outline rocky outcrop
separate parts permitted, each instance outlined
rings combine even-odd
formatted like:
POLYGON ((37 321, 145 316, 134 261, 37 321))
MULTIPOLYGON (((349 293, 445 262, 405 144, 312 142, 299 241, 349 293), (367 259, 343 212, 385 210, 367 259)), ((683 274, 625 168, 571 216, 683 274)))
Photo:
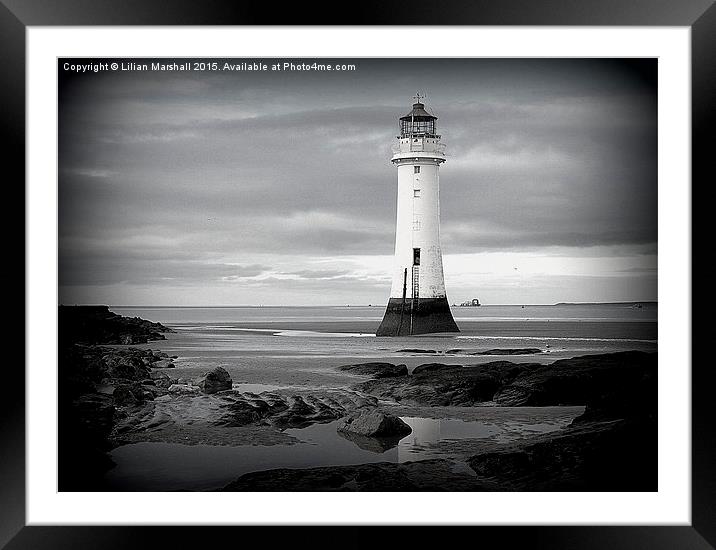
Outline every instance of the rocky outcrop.
POLYGON ((347 418, 337 427, 337 431, 370 437, 401 437, 409 434, 413 431, 403 420, 396 416, 382 412, 376 409, 364 409, 359 411, 354 415, 347 418))
POLYGON ((60 396, 69 400, 74 399, 81 395, 95 392, 100 385, 106 388, 124 384, 141 383, 152 379, 155 388, 166 388, 169 384, 163 382, 171 380, 162 370, 154 370, 164 365, 166 354, 148 349, 129 348, 116 348, 104 346, 80 344, 74 344, 59 348, 60 388, 60 396))
MULTIPOLYGON (((117 385, 112 393, 113 401, 116 406, 125 406, 138 405, 154 398, 153 393, 142 383, 134 383, 130 384, 125 384, 117 385)), ((146 385, 154 385, 152 383, 146 385)))
POLYGON ((235 427, 258 423, 276 426, 280 428, 297 427, 304 427, 314 423, 328 422, 339 419, 362 407, 374 407, 378 404, 375 398, 362 396, 353 392, 329 392, 301 395, 297 394, 288 396, 272 392, 266 392, 259 394, 234 392, 222 395, 222 414, 216 423, 220 425, 235 427))
POLYGON ((536 436, 513 445, 476 455, 467 462, 480 478, 496 483, 504 490, 533 491, 657 491, 658 456, 656 423, 627 419, 591 423, 577 424, 548 436, 536 436))
POLYGON ((144 379, 150 376, 150 367, 152 363, 148 362, 149 358, 153 358, 152 354, 146 354, 139 350, 133 349, 130 351, 118 351, 106 348, 104 354, 100 357, 101 367, 106 377, 114 379, 135 380, 139 380, 144 379))
POLYGON ((166 354, 145 349, 108 347, 100 344, 131 344, 165 339, 164 334, 172 330, 162 325, 141 319, 122 317, 111 312, 107 306, 60 306, 58 311, 59 333, 58 360, 58 429, 59 435, 58 458, 59 489, 64 491, 93 490, 100 488, 102 474, 113 465, 107 454, 113 445, 112 435, 119 422, 152 405, 154 398, 165 391, 171 380, 153 377, 158 361, 168 359, 166 354))
POLYGON ((216 368, 205 373, 194 381, 194 385, 198 387, 203 392, 207 394, 213 394, 220 391, 229 390, 232 388, 232 379, 228 372, 222 367, 216 367, 216 368))
POLYGON ((303 469, 276 469, 246 474, 224 487, 222 491, 441 491, 482 491, 497 490, 496 486, 489 482, 480 480, 468 474, 453 472, 453 462, 443 459, 399 463, 384 462, 369 464, 345 466, 333 466, 303 469))
POLYGON ((375 378, 384 378, 404 376, 408 376, 408 370, 405 364, 395 365, 391 363, 381 362, 369 362, 351 365, 346 365, 338 367, 339 371, 347 372, 352 374, 368 376, 375 378))
POLYGON ((188 395, 193 395, 200 394, 201 392, 200 388, 191 384, 172 383, 167 387, 167 391, 169 394, 188 395))
POLYGON ((431 372, 440 371, 460 371, 464 368, 460 365, 439 363, 425 363, 415 367, 412 372, 414 376, 431 372))
POLYGON ((587 356, 556 362, 543 372, 536 372, 510 385, 519 387, 519 403, 569 399, 569 389, 586 401, 585 411, 566 428, 548 435, 537 436, 473 456, 468 463, 477 474, 507 488, 534 491, 657 491, 658 456, 657 441, 657 354, 627 352, 598 356, 587 356), (556 374, 553 370, 567 365, 567 369, 556 374))
POLYGON ((177 382, 177 380, 169 377, 166 372, 162 371, 155 370, 150 373, 150 380, 154 383, 155 388, 164 389, 168 390, 171 386, 177 382))
POLYGON ((118 315, 110 311, 108 306, 59 306, 58 315, 58 331, 60 346, 77 343, 94 344, 139 344, 154 340, 165 340, 164 333, 169 333, 174 331, 159 323, 148 321, 137 317, 131 318, 118 315))
POLYGON ((77 395, 74 399, 60 398, 58 411, 58 489, 62 491, 78 491, 97 490, 99 480, 104 473, 114 465, 107 453, 111 447, 108 438, 116 422, 117 412, 111 396, 96 392, 77 395))
POLYGON ((431 349, 409 348, 396 350, 400 353, 429 354, 437 354, 454 355, 459 353, 463 354, 476 356, 481 355, 528 355, 541 353, 542 350, 535 348, 495 348, 482 351, 472 351, 455 348, 443 351, 431 349))
POLYGON ((383 412, 375 408, 364 408, 345 418, 337 427, 337 434, 350 441, 362 449, 377 453, 382 453, 398 445, 401 439, 413 431, 400 417, 383 412))
POLYGON ((537 354, 542 353, 542 350, 538 348, 497 348, 473 353, 470 355, 526 355, 537 354))
POLYGON ((407 348, 396 350, 400 353, 431 354, 439 354, 452 355, 460 353, 462 354, 475 356, 482 355, 528 355, 542 353, 542 350, 538 348, 495 348, 482 351, 472 351, 455 348, 442 351, 431 349, 407 348))
POLYGON ((488 402, 504 406, 533 406, 584 405, 599 399, 607 400, 616 388, 633 396, 632 400, 617 399, 622 407, 642 408, 636 388, 641 388, 643 379, 656 373, 656 354, 633 351, 580 357, 559 360, 547 365, 535 363, 514 363, 507 361, 497 361, 467 366, 438 363, 428 363, 415 367, 409 376, 390 378, 376 378, 360 383, 355 387, 369 394, 407 404, 434 406, 471 406, 488 402))
POLYGON ((494 395, 504 385, 522 373, 540 366, 535 364, 516 364, 502 361, 467 367, 437 363, 429 363, 416 367, 410 376, 399 378, 374 379, 361 383, 356 386, 360 390, 375 396, 407 404, 434 406, 469 406, 492 401, 494 395))
POLYGON ((630 389, 640 386, 644 378, 655 374, 656 364, 656 354, 633 351, 596 355, 591 355, 560 360, 523 373, 500 388, 493 398, 497 404, 509 406, 581 405, 593 401, 603 395, 611 393, 618 389, 630 393, 630 389))

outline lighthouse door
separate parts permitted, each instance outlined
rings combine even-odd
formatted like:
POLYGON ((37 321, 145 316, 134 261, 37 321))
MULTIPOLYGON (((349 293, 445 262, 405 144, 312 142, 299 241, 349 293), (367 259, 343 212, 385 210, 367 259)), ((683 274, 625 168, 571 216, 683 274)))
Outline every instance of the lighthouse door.
POLYGON ((413 251, 412 281, 412 299, 419 299, 419 277, 420 255, 420 248, 414 248, 413 251))

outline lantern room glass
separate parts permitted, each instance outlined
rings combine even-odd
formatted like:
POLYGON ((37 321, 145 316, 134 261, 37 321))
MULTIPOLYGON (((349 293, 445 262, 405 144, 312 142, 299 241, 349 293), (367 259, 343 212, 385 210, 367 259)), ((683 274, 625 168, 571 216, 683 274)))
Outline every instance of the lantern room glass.
POLYGON ((412 119, 400 119, 400 126, 401 136, 405 137, 416 134, 434 136, 436 133, 436 123, 435 119, 422 120, 412 119))

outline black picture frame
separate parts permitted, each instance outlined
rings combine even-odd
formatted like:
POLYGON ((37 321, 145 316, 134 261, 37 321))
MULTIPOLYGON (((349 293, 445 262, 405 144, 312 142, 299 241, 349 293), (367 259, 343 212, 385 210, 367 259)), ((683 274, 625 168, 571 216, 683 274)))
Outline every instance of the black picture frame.
MULTIPOLYGON (((342 25, 482 25, 685 26, 691 29, 692 83, 692 197, 703 196, 703 190, 713 180, 714 99, 716 88, 716 8, 711 0, 490 0, 437 2, 428 0, 406 2, 371 0, 349 5, 337 2, 281 3, 217 0, 0 0, 0 58, 2 131, 4 135, 4 183, 6 211, 20 203, 24 205, 25 157, 25 31, 27 26, 70 25, 342 25)), ((5 391, 0 403, 0 546, 10 550, 30 548, 100 548, 189 547, 226 537, 244 545, 247 537, 260 536, 270 548, 309 540, 312 546, 350 547, 394 544, 405 544, 408 533, 381 527, 310 528, 302 527, 54 527, 25 526, 25 377, 18 360, 5 362, 2 375, 5 391), (312 531, 307 540, 306 528, 312 531)), ((484 546, 493 545, 502 548, 593 548, 634 549, 684 548, 703 549, 716 547, 716 417, 711 401, 714 385, 710 362, 699 362, 692 357, 692 521, 690 526, 592 526, 466 527, 449 535, 484 546)), ((19 268, 25 245, 16 236, 19 221, 3 215, 6 239, 12 264, 6 264, 8 299, 20 301, 17 284, 25 285, 25 267, 19 268)), ((435 528, 426 533, 422 527, 410 527, 411 544, 426 545, 432 536, 447 544, 443 528, 435 528)), ((7 310, 13 326, 23 326, 25 302, 7 310)), ((693 324, 692 341, 700 341, 710 324, 693 324)), ((704 243, 706 237, 693 231, 693 244, 704 243)), ((8 345, 23 350, 14 340, 8 345)))

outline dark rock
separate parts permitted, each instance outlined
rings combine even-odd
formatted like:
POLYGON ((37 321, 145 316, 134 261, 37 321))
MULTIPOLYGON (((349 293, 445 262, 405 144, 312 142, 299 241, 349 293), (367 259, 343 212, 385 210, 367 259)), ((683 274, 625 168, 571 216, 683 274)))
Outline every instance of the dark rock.
MULTIPOLYGON (((273 419, 274 423, 284 426, 288 426, 299 427, 316 421, 331 420, 335 419, 333 414, 327 416, 320 414, 312 403, 310 405, 302 396, 293 396, 289 402, 288 408, 279 416, 273 419), (314 414, 319 417, 314 418, 314 414)), ((323 409, 323 414, 327 410, 323 409)))
POLYGON ((137 383, 135 384, 125 384, 116 386, 112 394, 115 405, 122 406, 129 406, 141 404, 145 401, 145 391, 141 384, 137 383))
POLYGON ((409 348, 405 349, 401 349, 397 352, 414 353, 429 354, 433 354, 437 353, 436 350, 428 349, 409 348))
POLYGON ((231 426, 241 426, 257 423, 269 424, 282 429, 292 427, 304 427, 314 423, 328 422, 339 419, 361 407, 373 407, 378 403, 375 398, 361 396, 353 392, 332 393, 325 395, 298 395, 286 396, 276 393, 266 392, 259 394, 233 392, 228 394, 222 394, 224 412, 217 422, 218 425, 231 426))
POLYGON ((338 370, 358 375, 367 375, 376 378, 407 376, 408 372, 406 365, 402 364, 398 365, 382 362, 370 362, 351 365, 338 366, 338 370))
POLYGON ((150 369, 148 365, 148 358, 152 356, 151 352, 131 347, 127 348, 116 348, 96 345, 75 344, 59 347, 59 383, 60 399, 65 399, 71 401, 81 395, 98 391, 98 388, 130 383, 152 378, 150 369))
MULTIPOLYGON (((501 388, 494 397, 495 402, 501 405, 512 406, 583 405, 597 398, 619 391, 621 395, 633 393, 635 388, 642 384, 643 379, 656 376, 657 354, 631 351, 606 354, 584 356, 560 360, 522 373, 501 388)), ((629 400, 620 398, 624 406, 629 406, 629 400)))
POLYGON ((260 398, 254 394, 237 394, 228 400, 224 408, 226 412, 224 414, 217 423, 221 425, 235 427, 256 423, 272 415, 276 415, 288 409, 289 405, 286 400, 279 398, 273 398, 269 395, 264 398, 260 398))
POLYGON ((313 396, 303 396, 293 395, 289 401, 289 407, 274 418, 270 419, 272 423, 281 427, 303 427, 314 423, 327 422, 339 419, 344 416, 346 411, 340 404, 320 399, 313 396))
POLYGON ((126 418, 131 425, 133 419, 151 411, 155 395, 167 390, 151 386, 153 380, 165 385, 166 379, 154 379, 150 367, 156 360, 152 351, 130 347, 111 347, 98 344, 129 344, 164 339, 163 333, 172 331, 160 324, 137 318, 132 319, 114 314, 106 307, 60 306, 58 313, 59 330, 58 363, 58 484, 62 491, 82 491, 103 490, 103 475, 113 464, 107 453, 115 444, 113 434, 119 423, 126 418))
POLYGON ((211 394, 226 390, 230 390, 232 387, 232 379, 228 372, 222 367, 217 367, 211 371, 205 373, 194 381, 194 385, 200 388, 204 393, 211 394))
POLYGON ((491 401, 502 406, 536 406, 587 405, 587 413, 604 416, 607 405, 613 409, 624 408, 631 410, 643 408, 642 397, 655 395, 655 390, 644 390, 644 380, 649 379, 655 385, 657 354, 634 351, 563 359, 547 365, 532 363, 514 363, 507 361, 496 361, 478 365, 467 366, 430 363, 417 366, 409 377, 375 379, 359 383, 356 388, 372 395, 409 404, 436 406, 468 406, 491 401), (602 402, 600 412, 593 408, 602 402))
POLYGON ((478 479, 471 475, 454 472, 452 461, 439 459, 399 463, 384 462, 351 466, 335 466, 301 469, 275 469, 245 474, 222 489, 224 491, 441 491, 479 491, 496 490, 495 485, 478 479))
POLYGON ((58 488, 63 491, 75 491, 96 490, 105 472, 111 468, 114 464, 106 453, 110 448, 108 438, 114 425, 117 413, 110 395, 91 393, 87 393, 74 400, 60 399, 58 414, 58 488))
POLYGON ((152 367, 156 369, 176 368, 174 364, 171 360, 167 359, 163 359, 159 360, 156 360, 156 361, 152 363, 152 367))
POLYGON ((165 379, 155 380, 155 386, 163 390, 167 390, 173 385, 177 384, 179 380, 171 378, 167 378, 169 379, 165 379))
POLYGON ((103 439, 110 433, 112 428, 115 414, 115 409, 112 397, 102 394, 91 393, 82 396, 73 402, 73 409, 72 414, 78 418, 78 423, 82 425, 90 436, 91 439, 103 439))
POLYGON ((542 353, 542 350, 538 348, 496 348, 470 354, 473 355, 526 355, 542 353))
POLYGON ((151 340, 161 340, 165 339, 164 333, 174 332, 163 325, 135 317, 131 318, 118 315, 110 311, 108 306, 59 306, 58 313, 58 325, 59 341, 61 346, 77 343, 96 344, 130 344, 145 343, 151 340))
POLYGON ((616 420, 573 426, 555 433, 531 438, 495 451, 478 454, 469 460, 470 467, 481 477, 496 483, 506 490, 533 491, 657 491, 658 456, 656 423, 630 420, 616 420))
POLYGON ((554 362, 543 372, 534 372, 514 381, 513 385, 521 384, 520 402, 564 400, 569 388, 586 401, 585 412, 564 430, 530 438, 473 456, 469 461, 470 466, 481 476, 514 490, 549 491, 657 491, 658 454, 657 443, 657 355, 637 352, 625 352, 598 356, 587 356, 554 362), (548 377, 551 372, 555 380, 548 377), (557 368, 563 369, 555 374, 557 368))
POLYGON ((642 363, 639 359, 629 366, 622 366, 622 368, 609 369, 615 377, 619 377, 618 382, 600 381, 588 397, 584 413, 573 421, 573 426, 585 423, 617 419, 625 419, 649 423, 656 423, 658 400, 658 389, 657 378, 658 362, 656 354, 647 354, 642 363))
POLYGON ((344 420, 344 422, 337 427, 337 431, 342 432, 347 432, 361 436, 376 437, 387 437, 402 436, 410 434, 413 430, 403 420, 396 416, 382 412, 376 409, 362 409, 359 413, 344 420))
POLYGON ((197 386, 188 384, 172 383, 167 386, 167 392, 175 394, 197 394, 201 392, 200 388, 197 386))
POLYGON ((168 390, 172 385, 177 383, 177 380, 169 377, 165 372, 161 371, 152 371, 150 374, 150 379, 153 383, 155 387, 164 390, 168 390))
POLYGON ((408 404, 435 406, 472 406, 476 404, 491 401, 498 390, 521 373, 540 366, 536 364, 517 364, 505 361, 499 361, 472 366, 450 365, 436 363, 423 364, 415 368, 411 376, 399 378, 390 378, 367 381, 357 385, 358 389, 375 396, 408 404))
POLYGON ((111 378, 117 379, 138 380, 149 377, 150 372, 139 355, 130 353, 124 353, 116 351, 112 351, 102 356, 102 361, 104 364, 106 374, 111 378))
POLYGON ((437 363, 427 363, 416 366, 411 373, 413 375, 418 375, 422 373, 432 372, 440 370, 444 371, 447 370, 459 370, 463 369, 462 365, 449 364, 437 363))

